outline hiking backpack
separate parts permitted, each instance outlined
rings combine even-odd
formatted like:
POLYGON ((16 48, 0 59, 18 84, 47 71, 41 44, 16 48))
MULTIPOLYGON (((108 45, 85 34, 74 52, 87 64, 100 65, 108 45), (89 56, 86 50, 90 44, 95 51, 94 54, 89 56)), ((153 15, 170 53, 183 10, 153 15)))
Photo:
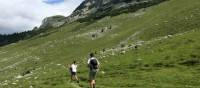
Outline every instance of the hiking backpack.
POLYGON ((98 69, 98 63, 96 59, 92 59, 91 61, 90 59, 90 69, 98 69))

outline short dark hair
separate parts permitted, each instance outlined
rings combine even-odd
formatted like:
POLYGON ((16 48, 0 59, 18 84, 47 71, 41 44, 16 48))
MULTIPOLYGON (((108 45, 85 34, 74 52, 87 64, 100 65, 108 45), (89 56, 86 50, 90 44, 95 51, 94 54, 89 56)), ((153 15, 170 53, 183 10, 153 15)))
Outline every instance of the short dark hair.
POLYGON ((94 57, 94 53, 90 53, 90 57, 94 57))
POLYGON ((77 61, 73 61, 74 65, 76 62, 77 61))

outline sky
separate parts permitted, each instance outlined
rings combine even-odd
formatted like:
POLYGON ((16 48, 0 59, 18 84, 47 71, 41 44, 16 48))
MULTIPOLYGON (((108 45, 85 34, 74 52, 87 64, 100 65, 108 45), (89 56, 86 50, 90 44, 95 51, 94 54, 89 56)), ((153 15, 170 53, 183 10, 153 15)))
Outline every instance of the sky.
POLYGON ((75 8, 84 0, 0 0, 0 34, 9 34, 17 32, 21 32, 29 30, 31 30, 36 26, 37 26, 41 25, 42 21, 45 17, 47 17, 55 15, 62 15, 67 16, 71 14, 75 8))

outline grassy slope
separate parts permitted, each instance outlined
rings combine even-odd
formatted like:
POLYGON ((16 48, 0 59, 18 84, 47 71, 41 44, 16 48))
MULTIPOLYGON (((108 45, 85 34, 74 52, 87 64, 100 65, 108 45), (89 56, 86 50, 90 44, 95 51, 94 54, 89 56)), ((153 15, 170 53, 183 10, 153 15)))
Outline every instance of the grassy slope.
POLYGON ((18 42, 18 43, 9 45, 1 48, 0 61, 0 68, 2 69, 0 72, 0 78, 1 86, 6 88, 9 87, 13 88, 18 87, 26 88, 32 85, 36 88, 73 88, 74 86, 68 82, 69 76, 67 72, 66 64, 70 64, 73 59, 79 60, 80 65, 79 72, 82 85, 87 86, 87 69, 85 65, 88 53, 91 51, 99 51, 105 48, 112 48, 128 37, 136 32, 141 32, 136 36, 135 36, 133 41, 129 40, 129 44, 139 40, 150 41, 162 36, 171 35, 178 33, 188 32, 182 35, 174 36, 171 38, 153 42, 142 46, 137 50, 132 50, 124 55, 120 55, 112 56, 101 59, 102 65, 102 69, 106 74, 99 73, 98 79, 98 86, 104 88, 132 87, 143 88, 186 88, 190 87, 197 88, 199 87, 199 65, 189 66, 180 63, 190 62, 190 60, 198 62, 195 58, 200 58, 199 54, 200 48, 199 44, 200 24, 199 26, 200 16, 200 2, 197 0, 171 0, 158 5, 144 9, 135 13, 123 14, 113 17, 106 17, 91 24, 74 22, 74 23, 64 25, 63 27, 53 30, 48 33, 35 37, 31 39, 18 42), (80 37, 74 37, 74 35, 79 35, 100 29, 112 25, 112 29, 105 33, 104 32, 102 37, 92 40, 90 35, 84 35, 80 37), (20 74, 26 73, 28 70, 33 72, 32 76, 27 76, 21 79, 16 79, 15 77, 20 74), (4 86, 1 83, 8 79, 8 85, 4 86), (16 85, 10 84, 16 82, 16 85), (196 31, 189 31, 194 30, 196 31))

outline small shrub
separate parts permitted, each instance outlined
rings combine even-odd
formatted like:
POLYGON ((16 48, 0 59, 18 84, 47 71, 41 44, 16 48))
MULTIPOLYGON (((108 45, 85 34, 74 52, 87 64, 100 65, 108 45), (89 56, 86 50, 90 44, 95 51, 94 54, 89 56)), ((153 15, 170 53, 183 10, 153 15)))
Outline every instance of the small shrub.
POLYGON ((149 65, 147 64, 145 64, 144 67, 149 67, 149 65))
POLYGON ((124 46, 125 48, 125 44, 121 44, 122 49, 124 46))
POLYGON ((187 66, 194 66, 199 64, 200 62, 200 60, 197 58, 193 59, 186 60, 180 63, 179 64, 187 66))
POLYGON ((162 67, 164 64, 160 62, 153 64, 154 67, 162 67))

